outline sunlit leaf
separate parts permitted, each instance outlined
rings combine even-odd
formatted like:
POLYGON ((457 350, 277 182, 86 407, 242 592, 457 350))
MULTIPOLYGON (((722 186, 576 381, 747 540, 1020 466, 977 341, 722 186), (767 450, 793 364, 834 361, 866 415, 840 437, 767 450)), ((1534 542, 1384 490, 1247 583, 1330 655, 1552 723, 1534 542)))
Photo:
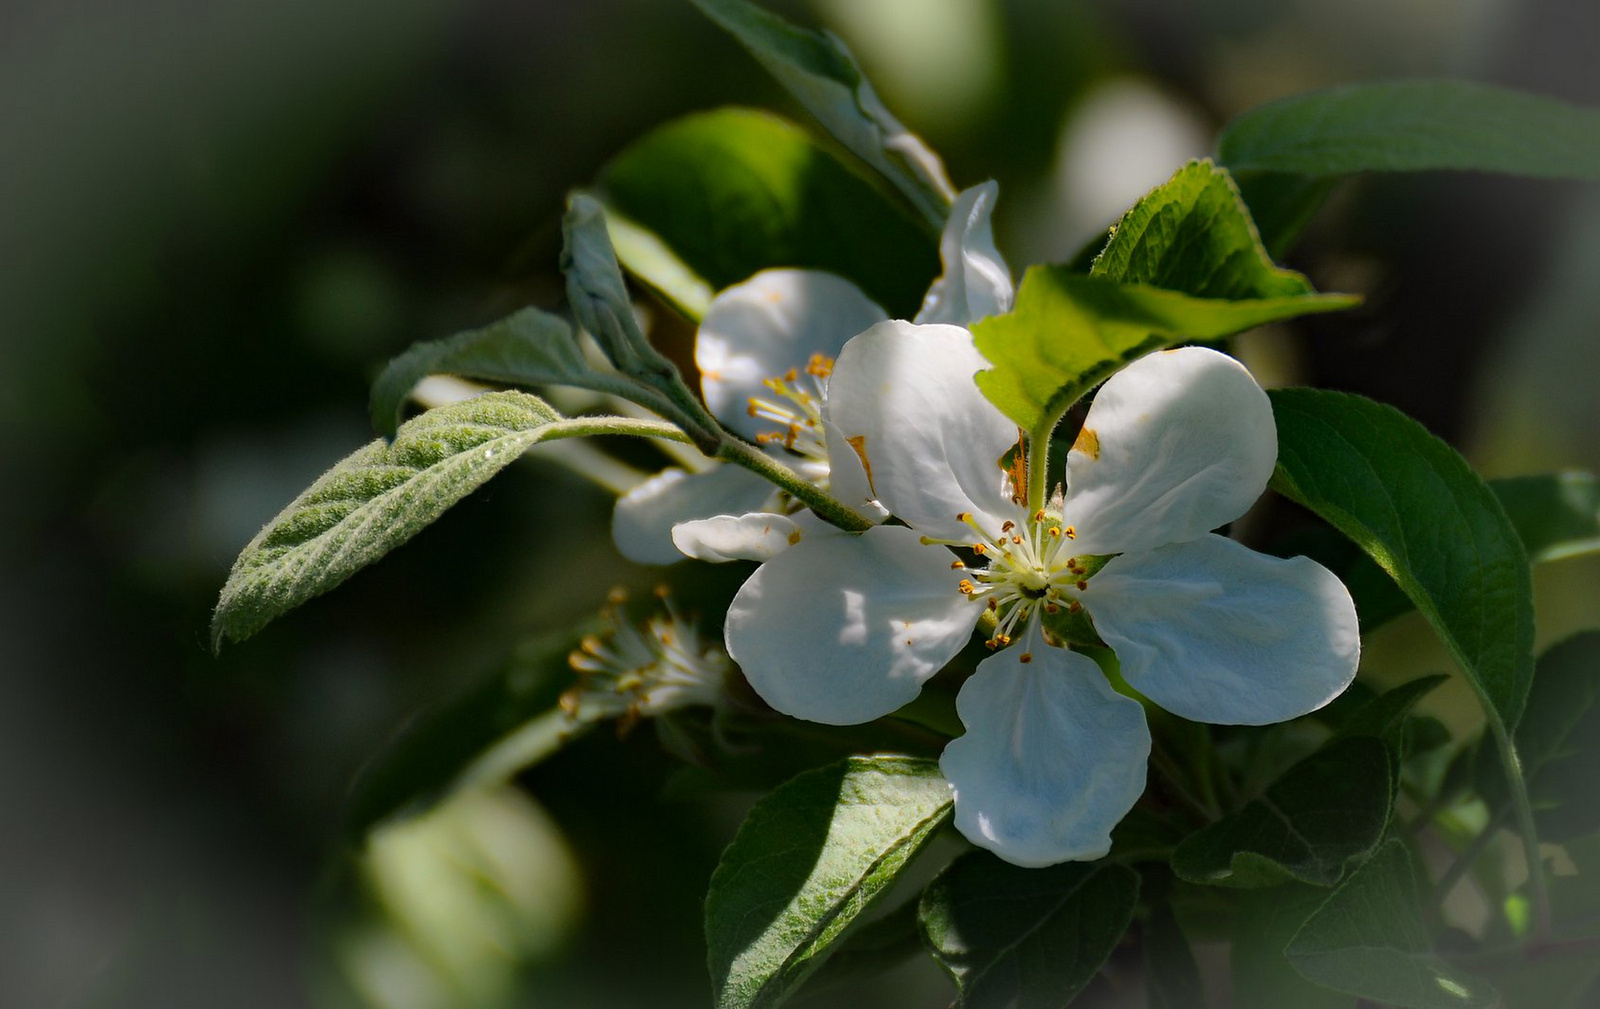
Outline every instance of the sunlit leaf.
POLYGON ((1137 203, 1123 216, 1086 276, 1069 266, 1035 266, 1026 271, 1011 314, 984 320, 973 328, 978 348, 995 367, 978 374, 979 388, 1009 417, 1030 432, 1041 432, 1081 396, 1138 356, 1183 342, 1221 338, 1272 321, 1351 307, 1360 300, 1346 295, 1318 295, 1302 275, 1273 265, 1227 172, 1207 162, 1191 162, 1137 203))
POLYGON ((1298 297, 1315 294, 1308 280, 1300 273, 1276 267, 1263 247, 1253 223, 1228 172, 1207 161, 1194 161, 1180 169, 1171 179, 1142 198, 1121 219, 1090 269, 1092 275, 1179 292, 1193 297, 1234 301, 1298 297))
POLYGON ((607 165, 600 179, 600 195, 624 227, 615 249, 625 266, 649 285, 667 294, 688 285, 718 291, 769 267, 826 269, 854 282, 892 313, 910 318, 939 269, 936 242, 907 215, 792 124, 767 112, 727 108, 688 116, 663 125, 631 144, 607 165), (669 249, 673 260, 664 260, 651 249, 669 249))
POLYGON ((1453 969, 1435 952, 1422 920, 1418 882, 1407 849, 1399 840, 1390 840, 1354 872, 1303 925, 1284 951, 1297 972, 1319 985, 1405 1009, 1457 1009, 1494 1005, 1499 997, 1486 983, 1453 969))
POLYGON ((1032 266, 1024 275, 1012 313, 987 319, 972 327, 978 348, 994 367, 976 374, 980 390, 1006 415, 1030 432, 1059 417, 1071 404, 1123 366, 1146 353, 1189 341, 1220 338, 1273 321, 1350 307, 1354 299, 1338 295, 1304 295, 1234 301, 1196 297, 1141 285, 1120 283, 1103 276, 1085 276, 1059 266, 1032 266))
POLYGON ((1136 872, 1116 862, 1064 863, 1040 869, 1023 869, 1004 862, 986 852, 974 852, 954 862, 924 892, 921 907, 922 924, 936 959, 957 984, 963 1009, 996 1009, 1019 1006, 1042 1009, 1067 1005, 1095 976, 1128 927, 1137 899, 1140 881, 1136 872))
POLYGON ((682 439, 682 433, 662 422, 603 417, 563 418, 539 398, 521 392, 497 392, 431 410, 401 426, 392 442, 378 439, 339 462, 272 519, 241 551, 221 592, 211 623, 214 649, 226 639, 242 641, 307 600, 327 591, 406 541, 541 440, 599 434, 627 434, 682 439))
POLYGON ((1384 836, 1393 801, 1391 773, 1385 743, 1370 736, 1354 736, 1333 742, 1294 765, 1262 795, 1235 812, 1189 836, 1174 852, 1171 868, 1181 878, 1194 883, 1247 888, 1273 886, 1292 879, 1325 887, 1338 883, 1349 863, 1371 851, 1384 836))
POLYGON ((743 1009, 780 1004, 818 966, 848 926, 890 886, 912 857, 949 818, 952 807, 951 791, 934 762, 900 757, 854 757, 840 764, 801 774, 756 804, 714 872, 706 902, 706 932, 709 962, 718 1009, 743 1009))
POLYGON ((942 226, 955 192, 937 155, 919 138, 909 132, 882 104, 850 52, 836 36, 823 32, 804 30, 744 0, 692 0, 703 13, 735 37, 844 147, 896 186, 936 231, 942 226))

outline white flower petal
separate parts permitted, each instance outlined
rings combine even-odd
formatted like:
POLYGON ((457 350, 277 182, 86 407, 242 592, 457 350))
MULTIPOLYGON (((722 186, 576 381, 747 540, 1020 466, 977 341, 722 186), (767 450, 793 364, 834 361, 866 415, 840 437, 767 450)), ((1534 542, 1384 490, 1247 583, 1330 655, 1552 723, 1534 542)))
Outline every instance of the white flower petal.
POLYGON ((671 532, 676 523, 723 514, 757 511, 774 499, 775 487, 757 475, 739 466, 720 465, 700 473, 690 474, 676 467, 665 470, 629 491, 618 500, 613 514, 612 535, 618 550, 631 561, 644 564, 669 564, 684 558, 674 545, 671 532))
POLYGON ((1057 647, 1031 645, 1032 662, 1021 663, 1022 647, 1014 645, 983 661, 958 694, 957 709, 968 732, 947 745, 939 765, 955 790, 955 825, 968 840, 1019 866, 1036 867, 1069 860, 1090 860, 1104 856, 1111 846, 1110 832, 1144 791, 1150 738, 1140 703, 1114 692, 1093 660, 1057 647))
POLYGON ((768 512, 756 512, 737 516, 723 515, 681 523, 672 528, 672 541, 680 552, 691 558, 716 563, 739 560, 767 561, 807 536, 846 535, 843 531, 823 521, 808 511, 789 516, 768 512))
POLYGON ((1014 289, 1009 269, 993 242, 991 216, 998 193, 998 184, 992 180, 962 192, 955 200, 941 239, 941 255, 945 273, 929 288, 915 323, 946 323, 964 326, 980 319, 1010 311, 1014 289))
POLYGON ((758 694, 774 708, 792 716, 830 724, 853 724, 878 718, 913 700, 924 683, 966 644, 982 610, 956 587, 964 572, 951 569, 952 554, 942 547, 924 545, 910 528, 877 526, 858 536, 809 537, 765 563, 744 583, 728 610, 725 633, 728 650, 758 694))
POLYGON ((1240 516, 1263 493, 1277 457, 1276 431, 1269 399, 1246 369, 1230 357, 1208 349, 1191 347, 1156 353, 1134 363, 1108 380, 1098 393, 1067 462, 1065 521, 1076 529, 1078 552, 1092 554, 1137 551, 1196 538, 1240 516))
POLYGON ((1021 509, 1006 495, 1000 459, 1019 439, 1019 429, 981 395, 972 376, 987 365, 966 329, 944 325, 921 326, 892 320, 876 326, 845 344, 830 382, 825 415, 835 431, 864 456, 873 494, 889 511, 923 533, 953 540, 974 541, 974 532, 955 517, 969 511, 996 531, 1004 519, 1016 519, 1021 509))
POLYGON ((1361 643, 1355 610, 1347 588, 1329 571, 1307 558, 1278 559, 1256 552, 1224 537, 1209 535, 1193 541, 1115 558, 1091 579, 1081 598, 1102 638, 1116 651, 1125 680, 1160 706, 1191 720, 1225 724, 1267 724, 1293 718, 1323 706, 1342 692, 1354 678, 1361 643))
POLYGON ((701 372, 702 393, 710 412, 728 427, 749 439, 773 426, 748 415, 749 397, 769 395, 762 383, 793 368, 803 370, 814 352, 834 359, 846 341, 888 317, 886 313, 848 280, 819 270, 775 269, 759 272, 750 279, 721 291, 709 306, 696 336, 695 361, 701 372))

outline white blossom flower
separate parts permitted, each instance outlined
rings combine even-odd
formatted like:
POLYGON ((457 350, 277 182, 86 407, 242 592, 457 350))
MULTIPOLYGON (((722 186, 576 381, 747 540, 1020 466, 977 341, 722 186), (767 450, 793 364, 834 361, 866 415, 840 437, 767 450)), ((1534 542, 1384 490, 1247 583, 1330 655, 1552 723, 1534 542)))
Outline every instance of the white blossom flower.
MULTIPOLYGON (((847 280, 821 270, 769 269, 716 295, 697 332, 695 352, 705 402, 712 415, 735 433, 764 446, 818 486, 850 502, 868 518, 881 518, 854 451, 828 443, 822 409, 833 362, 847 341, 889 317, 885 311, 847 280)), ((712 463, 701 473, 668 468, 619 499, 613 521, 613 537, 623 555, 642 563, 665 564, 689 556, 704 560, 767 559, 808 533, 830 531, 760 477, 740 467, 712 463)), ((958 195, 940 243, 943 272, 928 291, 916 321, 966 323, 1008 310, 1014 292, 1009 270, 994 244, 990 218, 999 189, 992 180, 958 195)))
POLYGON ((903 705, 966 644, 982 619, 993 650, 961 688, 956 707, 968 731, 946 748, 940 765, 955 790, 957 827, 968 839, 1021 866, 1097 858, 1109 851, 1109 832, 1143 792, 1150 740, 1140 703, 1113 691, 1093 660, 1059 645, 1048 623, 1084 611, 1119 658, 1122 677, 1149 700, 1185 718, 1215 723, 1262 724, 1289 719, 1326 704, 1353 679, 1360 644, 1353 603, 1337 577, 1307 558, 1270 558, 1210 531, 1241 515, 1265 488, 1277 455, 1271 403, 1244 367, 1225 355, 1198 347, 1156 353, 1129 366, 1103 385, 1066 460, 1066 498, 1030 515, 1000 460, 1018 444, 1019 430, 979 393, 972 376, 987 365, 962 327, 887 322, 857 337, 844 347, 831 380, 825 419, 860 450, 877 500, 910 527, 880 525, 860 535, 806 540, 762 565, 737 593, 726 622, 727 648, 761 697, 786 714, 836 725, 872 720, 903 705))

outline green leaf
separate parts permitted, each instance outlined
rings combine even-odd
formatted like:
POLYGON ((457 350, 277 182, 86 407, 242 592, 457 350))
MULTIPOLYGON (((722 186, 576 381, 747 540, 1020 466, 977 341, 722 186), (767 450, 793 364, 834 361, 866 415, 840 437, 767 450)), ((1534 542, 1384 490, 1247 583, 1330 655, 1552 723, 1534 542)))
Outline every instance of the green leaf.
POLYGON ((1083 276, 1061 266, 1033 266, 1024 275, 1012 313, 978 322, 973 328, 978 349, 994 366, 975 376, 980 389, 1007 416, 1032 433, 1052 424, 1071 404, 1123 366, 1144 354, 1191 340, 1218 339, 1274 320, 1348 308, 1356 299, 1338 295, 1302 295, 1234 301, 1193 297, 1172 291, 1114 281, 1105 276, 1083 276))
POLYGON ((567 656, 593 627, 587 626, 533 638, 520 643, 504 667, 406 725, 375 759, 362 768, 344 805, 346 829, 357 840, 383 821, 424 812, 465 785, 482 783, 489 768, 482 760, 487 754, 506 754, 512 746, 521 745, 519 761, 496 761, 493 770, 505 778, 549 753, 585 729, 556 707, 560 693, 573 682, 567 656))
POLYGON ((1395 409, 1352 394, 1305 389, 1270 390, 1278 429, 1279 463, 1270 486, 1312 510, 1359 545, 1398 584, 1432 624, 1477 691, 1491 717, 1510 729, 1520 717, 1532 677, 1533 621, 1530 574, 1523 546, 1497 498, 1456 451, 1395 409))
POLYGON ((910 860, 949 818, 952 806, 951 790, 932 761, 881 756, 851 758, 838 765, 800 774, 756 804, 714 872, 706 902, 706 931, 710 968, 718 1009, 742 1009, 779 1004, 818 966, 847 927, 881 895, 910 860))
MULTIPOLYGON (((1593 474, 1574 472, 1489 480, 1488 486, 1500 500, 1532 563, 1557 561, 1600 552, 1600 482, 1593 474)), ((1342 578, 1355 600, 1363 631, 1370 631, 1415 609, 1413 604, 1388 575, 1363 553, 1352 557, 1318 557, 1342 578)))
POLYGON ((1455 1009, 1494 1005, 1499 997, 1486 983, 1454 970, 1434 952, 1422 919, 1418 883, 1408 852, 1402 841, 1390 840, 1351 875, 1305 923, 1284 951, 1297 972, 1317 984, 1372 1000, 1409 1009, 1455 1009))
POLYGON ((1417 678, 1395 687, 1372 699, 1353 712, 1336 730, 1334 739, 1342 739, 1365 736, 1375 737, 1385 743, 1394 759, 1390 770, 1398 772, 1406 735, 1406 726, 1411 710, 1424 696, 1449 679, 1447 675, 1435 674, 1417 678))
POLYGON ((896 316, 911 317, 939 268, 936 243, 911 218, 789 122, 771 114, 748 109, 728 108, 684 117, 657 128, 622 151, 605 169, 599 182, 605 203, 636 233, 652 235, 656 245, 670 249, 680 265, 664 266, 658 257, 641 254, 639 241, 618 241, 617 250, 627 268, 659 291, 682 287, 685 269, 708 289, 720 290, 766 268, 793 267, 831 271, 852 281, 896 316))
POLYGON ((1203 884, 1245 888, 1268 887, 1292 880, 1328 887, 1340 881, 1349 862, 1367 854, 1380 842, 1387 826, 1393 801, 1393 786, 1387 749, 1382 741, 1369 736, 1355 736, 1333 742, 1294 765, 1262 795, 1237 811, 1189 836, 1177 847, 1172 859, 1172 870, 1183 880, 1203 884))
POLYGON ((389 362, 373 384, 370 402, 371 422, 379 432, 392 438, 399 424, 405 400, 419 381, 430 374, 447 374, 469 379, 518 385, 569 385, 593 388, 593 382, 605 380, 585 364, 571 327, 562 318, 527 307, 500 321, 441 340, 418 343, 389 362))
MULTIPOLYGON (((1556 843, 1600 832, 1600 781, 1595 772, 1600 763, 1600 631, 1586 631, 1554 645, 1539 657, 1526 712, 1514 736, 1541 837, 1556 843)), ((1493 793, 1498 801, 1503 801, 1504 789, 1497 785, 1493 793)))
POLYGON ((974 852, 955 861, 925 890, 920 907, 924 930, 936 959, 958 985, 962 1009, 994 1009, 1021 1006, 1037 1009, 1067 1005, 1093 978, 1127 929, 1138 897, 1139 875, 1118 862, 1064 863, 1040 869, 1023 869, 1004 862, 986 852, 974 852))
POLYGON ((826 32, 806 31, 744 0, 692 0, 704 14, 735 37, 844 147, 894 185, 937 232, 942 227, 955 193, 938 156, 887 111, 843 42, 826 32))
POLYGON ((914 896, 887 913, 868 922, 858 922, 844 934, 826 960, 809 976, 794 997, 794 1005, 836 1008, 842 996, 854 986, 876 977, 924 950, 917 918, 918 902, 914 896))
POLYGON ((1235 171, 1276 171, 1315 177, 1368 171, 1479 170, 1545 177, 1600 180, 1600 110, 1576 106, 1549 98, 1466 81, 1444 80, 1410 80, 1353 85, 1289 97, 1259 107, 1237 117, 1224 130, 1218 142, 1219 159, 1235 171))
POLYGON ((432 410, 402 425, 392 443, 378 439, 339 462, 269 522, 240 553, 223 588, 211 622, 214 649, 226 639, 242 641, 303 602, 329 590, 406 541, 541 440, 605 433, 644 435, 682 440, 682 433, 662 422, 596 417, 564 419, 536 396, 518 392, 497 392, 432 410))
POLYGON ((1311 983, 1293 969, 1284 955, 1284 948, 1306 920, 1327 899, 1329 891, 1303 884, 1286 884, 1274 888, 1242 891, 1235 906, 1231 930, 1230 967, 1233 1009, 1355 1009, 1356 999, 1311 983))
POLYGON ((1178 292, 1197 298, 1239 301, 1293 298, 1316 293, 1303 275, 1274 265, 1261 243, 1253 223, 1228 172, 1207 161, 1190 162, 1131 208, 1114 228, 1110 240, 1091 266, 1091 275, 1178 292))
POLYGON ((1519 535, 1532 562, 1551 561, 1600 552, 1600 480, 1592 473, 1573 472, 1492 480, 1490 484, 1519 535))

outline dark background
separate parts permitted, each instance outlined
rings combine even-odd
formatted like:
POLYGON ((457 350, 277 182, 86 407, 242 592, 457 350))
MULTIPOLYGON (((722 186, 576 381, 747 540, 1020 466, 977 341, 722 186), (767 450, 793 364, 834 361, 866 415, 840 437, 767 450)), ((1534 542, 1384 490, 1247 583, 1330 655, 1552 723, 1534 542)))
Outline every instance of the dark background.
MULTIPOLYGON (((11 1, 0 13, 0 819, 0 1004, 20 1006, 287 1006, 337 1003, 334 853, 342 798, 353 774, 409 714, 495 668, 514 640, 591 614, 614 581, 647 586, 653 576, 615 558, 605 534, 610 498, 558 468, 518 465, 391 558, 245 644, 209 654, 207 616, 233 557, 255 530, 323 469, 368 438, 365 386, 379 365, 413 341, 479 325, 528 302, 555 308, 561 200, 633 136, 678 113, 734 102, 794 110, 747 56, 684 4, 665 0, 410 0, 11 1)), ((1325 84, 1395 76, 1463 75, 1600 105, 1600 8, 1583 0, 1103 2, 821 0, 774 5, 804 24, 829 24, 850 42, 892 109, 944 154, 958 185, 1001 179, 1000 242, 1014 266, 1065 255, 1184 157, 1204 154, 1219 123, 1259 101, 1325 84)), ((1290 261, 1324 287, 1368 294, 1362 311, 1302 326, 1298 339, 1260 345, 1257 373, 1356 390, 1402 406, 1494 475, 1600 463, 1594 376, 1600 374, 1600 199, 1579 186, 1460 175, 1358 180, 1343 187, 1290 261)), ((644 732, 622 743, 595 737, 532 775, 532 791, 563 830, 577 907, 536 961, 523 1005, 705 1005, 698 902, 714 859, 737 823, 738 801, 661 799, 668 761, 644 732)), ((1540 612, 1544 638, 1593 619, 1594 568, 1573 568, 1540 612)), ((398 963, 372 968, 400 980, 383 1006, 436 1006, 398 963)))

